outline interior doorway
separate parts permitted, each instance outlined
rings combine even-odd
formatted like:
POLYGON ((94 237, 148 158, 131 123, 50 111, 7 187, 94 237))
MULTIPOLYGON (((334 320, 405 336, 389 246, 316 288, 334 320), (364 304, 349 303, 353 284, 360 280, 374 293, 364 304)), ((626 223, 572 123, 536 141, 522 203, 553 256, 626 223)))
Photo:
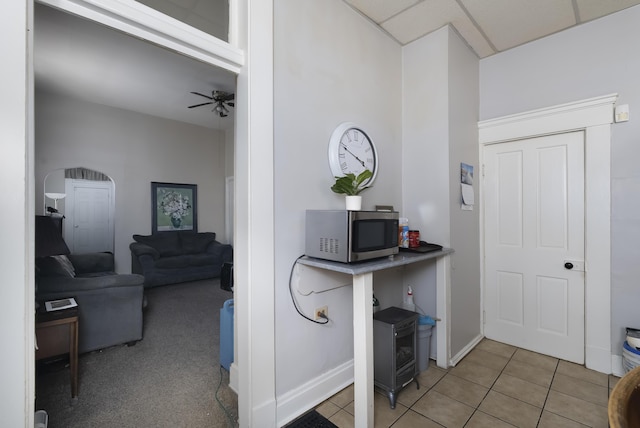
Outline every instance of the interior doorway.
POLYGON ((550 135, 490 145, 484 148, 483 168, 484 176, 484 267, 485 277, 484 298, 485 318, 484 331, 487 338, 529 350, 580 364, 584 361, 584 132, 578 132, 550 135))
MULTIPOLYGON (((584 188, 585 208, 585 264, 588 268, 585 277, 585 326, 584 341, 585 365, 589 368, 605 373, 611 373, 614 357, 611 352, 610 263, 610 161, 611 127, 614 105, 618 94, 612 94, 599 97, 479 122, 479 139, 481 160, 488 145, 510 141, 580 130, 584 132, 585 168, 584 188)), ((485 205, 484 177, 480 175, 481 203, 485 205)), ((482 258, 486 257, 484 230, 481 238, 482 258)), ((483 273, 482 283, 483 293, 486 287, 486 272, 483 273)), ((486 213, 481 212, 481 221, 484 225, 486 213)))
POLYGON ((109 252, 113 252, 114 207, 113 200, 114 196, 112 181, 97 181, 66 179, 65 182, 69 208, 66 212, 66 223, 64 229, 64 238, 72 253, 109 252))

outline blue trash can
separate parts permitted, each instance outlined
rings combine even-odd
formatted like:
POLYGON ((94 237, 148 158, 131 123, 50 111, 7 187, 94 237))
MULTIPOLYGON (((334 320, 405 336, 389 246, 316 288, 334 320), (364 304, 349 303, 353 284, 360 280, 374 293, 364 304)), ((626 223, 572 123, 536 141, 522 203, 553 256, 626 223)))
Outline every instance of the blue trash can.
POLYGON ((230 366, 233 361, 234 343, 233 329, 234 311, 234 299, 230 299, 224 302, 223 306, 220 310, 220 365, 228 371, 230 370, 230 366))
POLYGON ((418 370, 421 372, 427 370, 429 366, 430 346, 430 342, 432 334, 432 328, 436 325, 435 320, 427 315, 421 315, 418 320, 417 350, 417 354, 418 370))

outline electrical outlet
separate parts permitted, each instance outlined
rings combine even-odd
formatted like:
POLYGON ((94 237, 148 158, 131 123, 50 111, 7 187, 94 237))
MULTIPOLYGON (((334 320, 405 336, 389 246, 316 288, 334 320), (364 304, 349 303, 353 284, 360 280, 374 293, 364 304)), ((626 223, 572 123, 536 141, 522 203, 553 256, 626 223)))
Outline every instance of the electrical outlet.
POLYGON ((320 307, 315 310, 315 320, 319 320, 327 318, 328 320, 328 306, 325 305, 325 306, 320 307), (320 316, 323 315, 325 316, 320 316))

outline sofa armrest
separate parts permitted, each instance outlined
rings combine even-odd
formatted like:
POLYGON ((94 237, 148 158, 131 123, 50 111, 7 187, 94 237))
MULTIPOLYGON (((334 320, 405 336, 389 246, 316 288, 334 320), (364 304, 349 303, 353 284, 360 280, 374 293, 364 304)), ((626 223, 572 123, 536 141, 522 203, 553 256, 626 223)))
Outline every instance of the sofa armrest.
POLYGON ((74 267, 76 274, 81 275, 81 274, 101 272, 114 272, 115 270, 114 255, 109 252, 104 252, 100 253, 70 254, 68 257, 74 267))
POLYGON ((133 256, 139 257, 143 255, 149 255, 155 260, 159 258, 160 254, 158 250, 148 245, 136 242, 132 242, 129 247, 133 256))
POLYGON ((66 293, 69 297, 80 293, 110 288, 140 287, 144 281, 144 277, 136 274, 115 274, 113 275, 106 275, 94 277, 43 277, 38 279, 37 284, 37 293, 38 297, 61 293, 66 293))
POLYGON ((233 249, 231 245, 227 244, 223 244, 217 241, 213 241, 207 246, 206 253, 215 256, 213 257, 220 260, 220 265, 226 262, 231 262, 233 259, 233 249))

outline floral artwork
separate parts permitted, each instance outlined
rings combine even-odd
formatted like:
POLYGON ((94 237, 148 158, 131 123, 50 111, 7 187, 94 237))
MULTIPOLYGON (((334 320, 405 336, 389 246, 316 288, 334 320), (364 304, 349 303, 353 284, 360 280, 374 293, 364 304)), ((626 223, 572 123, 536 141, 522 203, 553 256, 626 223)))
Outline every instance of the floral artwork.
POLYGON ((196 193, 197 189, 196 185, 165 183, 152 182, 152 204, 153 218, 152 233, 168 231, 186 230, 197 231, 197 218, 196 193))

